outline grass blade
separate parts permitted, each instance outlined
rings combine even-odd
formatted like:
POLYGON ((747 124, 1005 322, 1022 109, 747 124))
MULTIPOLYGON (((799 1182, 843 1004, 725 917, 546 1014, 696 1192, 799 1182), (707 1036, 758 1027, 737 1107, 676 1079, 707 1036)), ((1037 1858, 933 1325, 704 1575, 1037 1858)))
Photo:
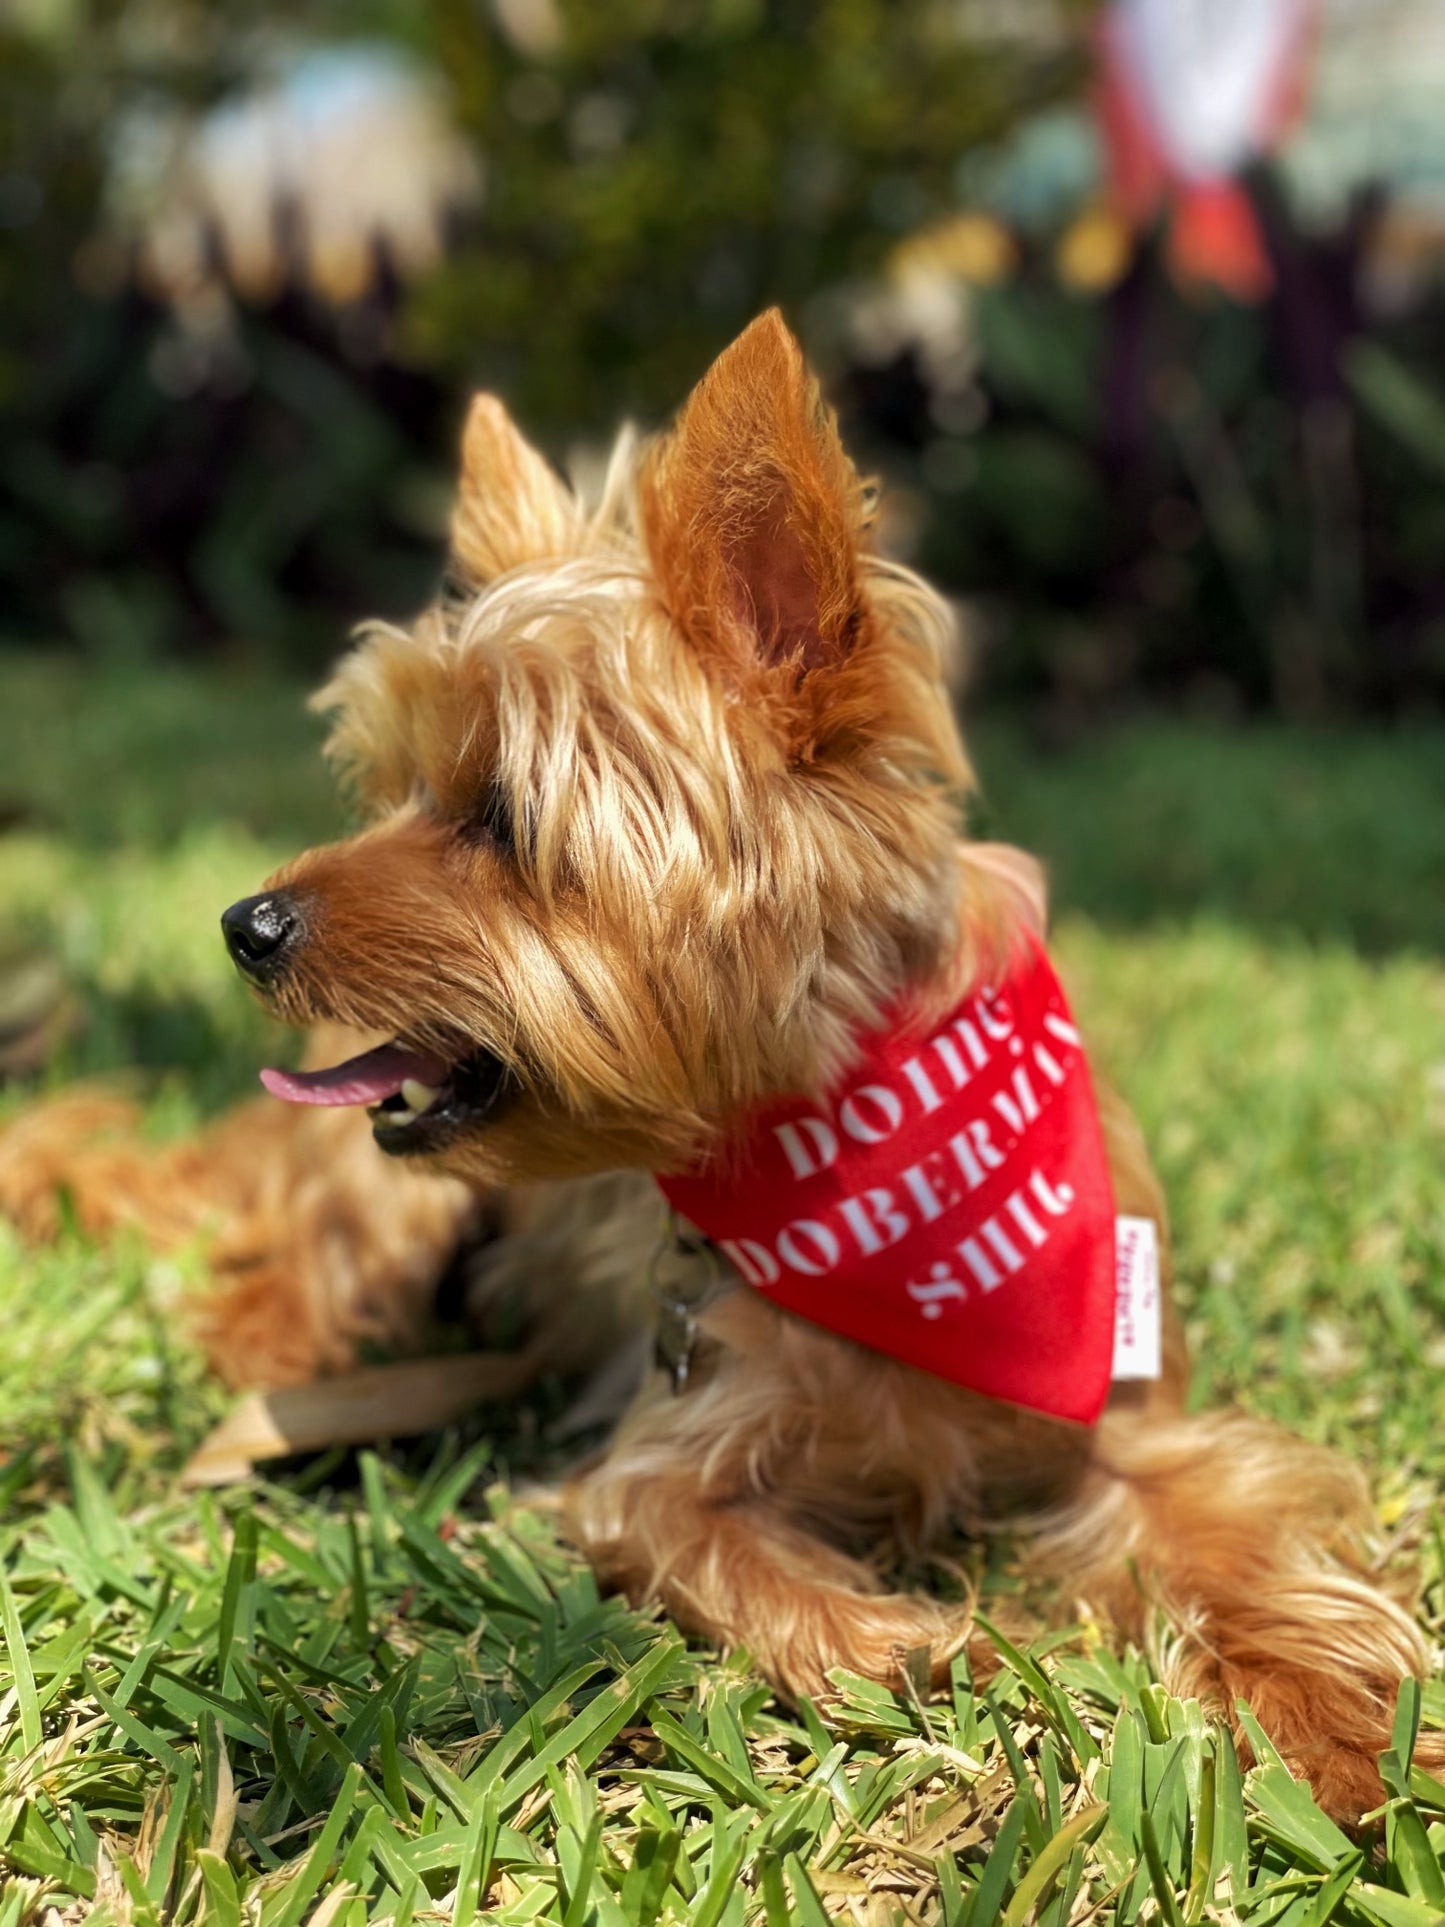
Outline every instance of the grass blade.
POLYGON ((35 1679, 22 1623, 7 1573, 0 1565, 0 1626, 4 1630, 6 1650, 17 1700, 22 1748, 27 1754, 36 1750, 42 1743, 43 1729, 35 1679))
POLYGON ((1013 1879, 1014 1864, 1032 1803, 1030 1796, 1017 1792, 999 1827, 977 1885, 969 1915, 969 1927, 995 1927, 1001 1910, 1005 1891, 1013 1879))
POLYGON ((1036 1855, 1023 1879, 1019 1882, 1010 1901, 1001 1918, 1001 1927, 1020 1927, 1034 1911, 1051 1883, 1062 1873, 1076 1847, 1092 1842, 1108 1818, 1108 1805, 1101 1804, 1082 1811, 1055 1833, 1041 1852, 1036 1855))
POLYGON ((1140 1834, 1151 1882, 1162 1916, 1168 1927, 1184 1927, 1176 1891, 1168 1875, 1151 1814, 1147 1809, 1140 1814, 1140 1834))
POLYGON ((489 1885, 500 1828, 500 1803, 495 1790, 489 1790, 476 1804, 469 1824, 465 1846, 460 1859, 452 1927, 470 1927, 489 1885))

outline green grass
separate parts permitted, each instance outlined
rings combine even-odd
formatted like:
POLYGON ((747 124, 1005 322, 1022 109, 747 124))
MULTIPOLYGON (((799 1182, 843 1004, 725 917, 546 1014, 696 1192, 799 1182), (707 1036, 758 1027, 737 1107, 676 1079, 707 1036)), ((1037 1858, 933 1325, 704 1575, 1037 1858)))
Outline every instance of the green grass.
MULTIPOLYGON (((65 1238, 31 1254, 0 1234, 0 1927, 69 1918, 284 1926, 382 1920, 741 1923, 1182 1921, 1414 1927, 1445 1915, 1445 1787, 1407 1766, 1414 1707, 1404 1704, 1388 1815, 1358 1844, 1332 1828, 1269 1755, 1245 1780, 1197 1706, 1166 1699, 1147 1659, 1082 1634, 1005 1655, 986 1693, 959 1667, 950 1696, 923 1704, 850 1680, 827 1718, 781 1711, 738 1660, 726 1665, 597 1592, 518 1481, 538 1456, 513 1414, 410 1446, 310 1462, 216 1498, 181 1494, 174 1474, 224 1405, 184 1340, 175 1309, 203 1283, 197 1264, 65 1238)), ((1060 949, 1101 1059, 1138 1107, 1171 1196, 1201 1399, 1232 1398, 1346 1448, 1367 1467, 1388 1518, 1424 1528, 1425 1613, 1438 1638, 1445 1609, 1445 1554, 1434 1509, 1445 1474, 1437 1385, 1445 1357, 1445 735, 1240 735, 1144 722, 1073 756, 1043 752, 1002 721, 978 738, 994 827, 1043 849, 1055 867, 1060 949)), ((7 952, 57 956, 82 1022, 50 1075, 125 1070, 145 1093, 151 1128, 178 1129, 246 1087, 275 1040, 231 979, 214 925, 220 907, 337 819, 293 691, 171 672, 97 682, 60 663, 0 659, 0 706, 12 722, 0 788, 0 915, 7 952)), ((1439 1680, 1425 1687, 1426 1717, 1445 1719, 1439 1680)))
POLYGON ((1267 934, 1338 940, 1373 956, 1410 948, 1445 953, 1445 732, 1438 723, 1376 732, 1204 727, 1183 722, 1158 721, 1105 734, 1067 755, 1039 748, 1020 729, 994 725, 982 734, 979 758, 991 802, 1005 831, 1027 846, 1048 854, 1062 901, 1112 926, 1218 917, 1267 934))

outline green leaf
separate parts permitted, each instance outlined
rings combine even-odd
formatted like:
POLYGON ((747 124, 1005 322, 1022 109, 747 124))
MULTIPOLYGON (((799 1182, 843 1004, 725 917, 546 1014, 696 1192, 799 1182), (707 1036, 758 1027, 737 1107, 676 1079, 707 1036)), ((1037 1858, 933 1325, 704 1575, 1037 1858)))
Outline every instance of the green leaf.
POLYGON ((1168 1715, 1168 1696, 1163 1686, 1155 1682, 1149 1682, 1141 1689, 1139 1695, 1140 1708, 1146 1725, 1149 1741, 1156 1745, 1163 1745, 1171 1738, 1168 1715))
POLYGON ((64 1454, 67 1473, 74 1501, 76 1520, 87 1544, 106 1562, 123 1557, 129 1549, 130 1535, 117 1514, 112 1498, 89 1457, 67 1441, 64 1454))
POLYGON ((1358 340, 1349 347, 1344 358, 1345 373, 1360 403, 1373 418, 1437 476, 1445 476, 1445 399, 1380 341, 1358 340))
POLYGON ((27 1754, 39 1748, 43 1739, 43 1730, 34 1674, 23 1628, 7 1573, 0 1564, 0 1626, 4 1630, 6 1650, 17 1700, 22 1747, 27 1754))
POLYGON ((765 1849, 758 1857, 758 1876, 764 1902, 764 1915, 767 1927, 791 1927, 791 1916, 784 1885, 781 1864, 777 1855, 765 1849))
POLYGON ((1108 1818, 1108 1806, 1101 1804, 1083 1810, 1054 1834, 1042 1851, 1036 1855, 1023 1879, 1019 1882, 1001 1920, 1001 1927, 1020 1927, 1041 1901, 1048 1887, 1063 1871, 1076 1847, 1092 1841, 1102 1828, 1108 1818))
POLYGON ((1320 1811, 1307 1784, 1294 1779, 1283 1765, 1271 1765, 1253 1769, 1246 1778, 1246 1790, 1260 1817, 1273 1836, 1316 1873, 1328 1873, 1353 1850, 1350 1842, 1340 1829, 1320 1811))
POLYGON ((217 1719, 227 1737, 252 1747, 264 1749, 267 1744, 267 1733, 256 1724, 245 1703, 222 1695, 208 1685, 190 1678, 185 1678, 158 1664, 151 1668, 147 1684, 149 1692, 167 1708, 188 1723, 199 1726, 205 1718, 217 1719))
POLYGON ((493 1790, 488 1788, 475 1795, 466 1782, 460 1779, 419 1735, 412 1740, 412 1750, 428 1779, 462 1822, 467 1824, 493 1790))
POLYGON ((1440 1927, 1441 1914, 1438 1908, 1417 1898, 1399 1895, 1367 1882, 1357 1882, 1351 1891, 1351 1904, 1385 1927, 1440 1927))
POLYGON ((784 1865, 794 1899, 793 1918, 798 1927, 834 1927, 814 1886, 797 1853, 790 1853, 785 1856, 784 1865))
POLYGON ((208 1927, 241 1927, 242 1913, 236 1880, 224 1856, 204 1847, 196 1851, 195 1862, 201 1874, 207 1902, 208 1927))
POLYGON ((965 1927, 967 1916, 967 1904, 956 1860, 952 1855, 945 1853, 936 1857, 934 1864, 940 1892, 941 1927, 965 1927))
POLYGON ((991 1687, 984 1696, 986 1705, 992 1718, 1017 1791, 1017 1804, 1021 1807, 1022 1819, 1032 1849, 1035 1853, 1043 1847, 1045 1836, 1044 1827, 1025 1762, 1006 1715, 991 1687))
POLYGON ((1193 1830, 1189 1883, 1184 1909, 1185 1927, 1196 1927, 1213 1893, 1216 1869, 1215 1852, 1216 1824, 1216 1739, 1213 1735, 1205 1744, 1200 1767, 1199 1784, 1193 1803, 1193 1830))
POLYGON ((1317 1892, 1302 1915, 1301 1927, 1326 1927, 1351 1889, 1364 1863, 1364 1854, 1358 1851, 1339 1864, 1335 1872, 1322 1880, 1317 1892))
POLYGON ((1391 1800, 1386 1807, 1386 1857, 1391 1868, 1398 1872, 1408 1895, 1434 1904, 1445 1917, 1445 1877, 1421 1816, 1410 1799, 1391 1800))
POLYGON ((1237 1908, 1242 1904, 1249 1887, 1249 1849, 1243 1778, 1232 1737, 1222 1730, 1216 1740, 1215 1816, 1214 1827, 1216 1846, 1214 1877, 1216 1888, 1222 1883, 1226 1899, 1237 1908))
POLYGON ((1407 1676, 1401 1680, 1397 1693, 1397 1702, 1393 1723, 1390 1749, 1408 1771, 1421 1722, 1422 1706, 1422 1688, 1419 1679, 1407 1676))
POLYGON ((1115 1720, 1110 1758, 1108 1788, 1108 1818, 1097 1844, 1098 1857, 1115 1884, 1130 1878, 1139 1865, 1141 1852, 1139 1821, 1143 1798, 1143 1756, 1146 1737, 1142 1716, 1126 1704, 1121 1704, 1115 1720))
POLYGON ((274 1917, 267 1920, 266 1927, 297 1927, 332 1866, 340 1840, 356 1809, 363 1776, 361 1768, 354 1763, 348 1770, 322 1828, 294 1878, 281 1891, 280 1903, 274 1917))
POLYGON ((604 1815, 598 1810, 593 1815, 583 1840, 574 1869, 566 1884, 566 1896, 561 1918, 561 1927, 585 1927, 590 1904, 590 1896, 602 1838, 604 1815))
POLYGON ((1151 1814, 1147 1809, 1140 1814, 1140 1833, 1151 1884, 1162 1915, 1168 1927, 1184 1927, 1175 1887, 1165 1864, 1151 1814))
POLYGON ((754 1783, 753 1770, 742 1725, 727 1693, 715 1690, 710 1696, 707 1709, 707 1726, 710 1748, 715 1757, 721 1757, 746 1781, 754 1783))
POLYGON ((102 1709, 123 1734, 163 1767, 169 1777, 178 1781, 189 1772, 184 1759, 152 1728, 127 1709, 117 1706, 106 1692, 87 1674, 88 1689, 102 1709))
POLYGON ((159 1906, 150 1898, 138 1868, 129 1855, 121 1855, 116 1864, 129 1902, 127 1927, 164 1927, 159 1906))
POLYGON ((1014 1865, 1032 1801, 1020 1791, 1015 1796, 1001 1822, 974 1892, 968 1927, 994 1927, 1002 1908, 1004 1894, 1014 1877, 1014 1865))
POLYGON ((676 1636, 660 1638, 651 1651, 595 1696, 585 1709, 506 1779, 501 1789, 502 1812, 510 1812, 540 1779, 544 1779, 548 1767, 574 1756, 584 1768, 604 1750, 673 1669, 684 1649, 676 1636))
POLYGON ((232 1550, 223 1587, 220 1613, 217 1625, 217 1683, 222 1696, 227 1693, 231 1669, 232 1651, 243 1616, 243 1601, 255 1578, 258 1536, 258 1524, 254 1513, 247 1511, 236 1522, 232 1550))
POLYGON ((381 1463, 374 1451, 366 1450, 358 1454, 358 1467, 365 1500, 373 1571, 380 1577, 386 1574, 390 1559, 390 1533, 392 1522, 381 1463))
POLYGON ((1271 1740, 1257 1720, 1246 1700, 1238 1698, 1235 1703, 1236 1715, 1259 1768, 1274 1767, 1287 1773, 1286 1763, 1271 1740))
POLYGON ((350 1546, 350 1578, 349 1601, 350 1630, 353 1643, 359 1651, 366 1651, 370 1642, 370 1611, 369 1596, 362 1556, 361 1543, 354 1517, 348 1517, 347 1523, 350 1546))
MULTIPOLYGON (((525 1750, 528 1739, 527 1721, 519 1719, 483 1757, 465 1783, 468 1798, 475 1798, 496 1782, 525 1750)), ((532 1716, 544 1724, 603 1669, 603 1661, 595 1658, 576 1667, 539 1699, 530 1709, 532 1716)))
POLYGON ((188 1767, 172 1788, 166 1819, 158 1837, 144 1880, 146 1894, 158 1909, 163 1909, 175 1866, 177 1854, 189 1807, 193 1777, 188 1767))
POLYGON ((389 1705, 382 1707, 378 1728, 377 1748, 381 1761, 383 1786, 387 1799, 398 1819, 404 1822, 411 1821, 411 1806, 402 1772, 397 1742, 396 1719, 394 1708, 389 1705))
POLYGON ((94 1872, 58 1849, 52 1842, 27 1827, 24 1834, 11 1837, 5 1848, 6 1858, 22 1871, 53 1882, 65 1891, 89 1899, 95 1896, 96 1880, 94 1872))
POLYGON ((637 1834, 631 1863, 624 1878, 620 1899, 624 1913, 634 1927, 651 1927, 661 1912, 681 1848, 681 1835, 676 1829, 645 1826, 637 1834))
POLYGON ((337 1871, 336 1884, 361 1889, 375 1863, 385 1864, 383 1836, 389 1831, 390 1824, 386 1807, 379 1800, 365 1811, 337 1871))
POLYGON ((707 1883, 692 1913, 690 1927, 717 1927, 736 1889, 750 1834, 755 1824, 750 1813, 731 1815, 719 1833, 715 1833, 712 1866, 707 1883))
POLYGON ((1422 1698, 1420 1681, 1407 1677, 1401 1681, 1398 1691, 1390 1745, 1379 1757, 1381 1777, 1389 1793, 1404 1800, 1411 1797, 1410 1779, 1412 1758, 1421 1720, 1422 1698))
POLYGON ((654 1709, 651 1716, 653 1730, 669 1749, 677 1754, 711 1785, 733 1801, 741 1800, 764 1814, 770 1810, 771 1803, 753 1778, 744 1776, 724 1760, 713 1754, 689 1733, 679 1720, 659 1709, 654 1709))
POLYGON ((975 1610, 974 1620, 1018 1675, 1029 1687, 1046 1717, 1081 1765, 1099 1757, 1099 1748, 1070 1705, 1067 1696, 1034 1658, 1013 1644, 983 1615, 975 1610))
POLYGON ((495 1789, 489 1789, 475 1805, 468 1827, 465 1846, 459 1862, 456 1898, 452 1919, 453 1927, 470 1927, 489 1885, 500 1829, 500 1800, 495 1789))

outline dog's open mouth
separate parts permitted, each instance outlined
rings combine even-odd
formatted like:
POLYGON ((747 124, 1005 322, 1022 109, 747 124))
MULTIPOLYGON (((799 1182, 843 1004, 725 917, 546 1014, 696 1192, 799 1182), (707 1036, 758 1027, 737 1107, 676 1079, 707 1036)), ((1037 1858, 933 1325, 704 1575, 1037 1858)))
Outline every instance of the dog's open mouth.
POLYGON ((430 1152, 493 1114, 513 1086, 511 1073, 498 1057, 483 1049, 452 1063, 394 1040, 322 1071, 289 1071, 267 1067, 259 1075, 269 1093, 287 1102, 317 1105, 366 1105, 371 1116, 374 1138, 380 1148, 393 1155, 430 1152))

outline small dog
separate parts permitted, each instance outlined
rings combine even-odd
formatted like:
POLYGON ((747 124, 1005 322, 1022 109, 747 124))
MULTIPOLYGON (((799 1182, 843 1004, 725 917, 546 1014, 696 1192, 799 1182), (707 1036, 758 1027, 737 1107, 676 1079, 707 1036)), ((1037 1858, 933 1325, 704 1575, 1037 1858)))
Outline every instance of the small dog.
POLYGON ((41 1232, 58 1175, 93 1229, 136 1215, 159 1236, 182 1236, 219 1210, 208 1343, 229 1379, 279 1383, 345 1365, 362 1339, 410 1331, 459 1245, 474 1241, 483 1296, 520 1283, 541 1306, 553 1363, 574 1368, 645 1310, 663 1221, 654 1176, 694 1227, 665 1252, 676 1393, 657 1376, 564 1499, 567 1526, 604 1580, 751 1660, 787 1694, 819 1693, 838 1664, 887 1682, 923 1646, 938 1671, 970 1636, 966 1610, 879 1584, 878 1559, 925 1549, 958 1527, 1022 1521, 1038 1565, 1130 1637, 1167 1613, 1166 1682, 1230 1718, 1240 1696, 1331 1813, 1355 1817, 1382 1798, 1377 1767, 1401 1679, 1428 1667, 1420 1631, 1364 1563, 1364 1482, 1341 1460, 1242 1415, 1186 1416, 1183 1339, 1167 1312, 1156 1373, 1107 1387, 1114 1334, 1114 1214, 1157 1237, 1167 1284, 1164 1204, 1133 1119, 1089 1074, 1040 942, 1040 879, 1026 857, 960 840, 968 771, 943 674, 949 616, 924 582, 867 552, 868 501, 791 336, 775 312, 756 321, 707 373, 669 434, 641 454, 621 444, 598 507, 584 510, 489 397, 472 403, 447 591, 413 629, 372 628, 318 699, 337 718, 330 746, 370 819, 354 838, 304 854, 222 919, 235 962, 277 1016, 315 1029, 309 1071, 266 1073, 272 1093, 156 1163, 122 1143, 76 1158, 76 1135, 102 1120, 79 1099, 21 1123, 0 1152, 0 1196, 41 1232))

